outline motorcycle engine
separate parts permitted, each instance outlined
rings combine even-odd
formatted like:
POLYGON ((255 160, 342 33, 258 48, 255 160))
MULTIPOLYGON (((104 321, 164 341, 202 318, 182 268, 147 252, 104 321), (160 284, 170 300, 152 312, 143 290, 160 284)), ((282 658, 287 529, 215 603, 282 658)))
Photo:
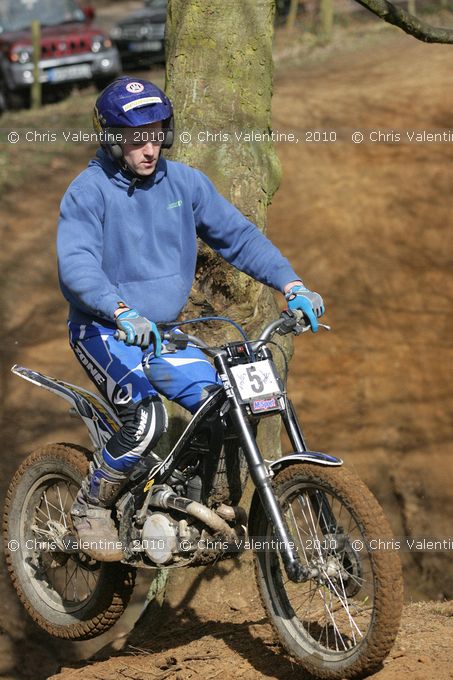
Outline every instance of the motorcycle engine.
POLYGON ((146 518, 143 529, 141 541, 143 549, 151 560, 157 564, 165 564, 173 560, 174 554, 178 552, 178 523, 174 521, 168 516, 162 513, 154 512, 146 518))

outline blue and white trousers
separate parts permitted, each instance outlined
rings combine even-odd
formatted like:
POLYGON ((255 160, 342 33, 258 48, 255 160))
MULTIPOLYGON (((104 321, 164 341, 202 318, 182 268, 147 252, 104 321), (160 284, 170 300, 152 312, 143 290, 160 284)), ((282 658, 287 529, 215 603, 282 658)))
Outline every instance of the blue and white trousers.
POLYGON ((152 351, 135 346, 128 346, 114 337, 115 328, 91 324, 81 325, 69 322, 69 332, 70 344, 80 363, 101 393, 114 408, 123 424, 107 443, 103 451, 103 458, 109 467, 123 474, 129 474, 143 455, 152 449, 166 428, 166 413, 160 395, 179 404, 194 414, 203 402, 207 399, 214 388, 221 384, 216 371, 200 350, 189 346, 185 349, 155 357, 152 351))

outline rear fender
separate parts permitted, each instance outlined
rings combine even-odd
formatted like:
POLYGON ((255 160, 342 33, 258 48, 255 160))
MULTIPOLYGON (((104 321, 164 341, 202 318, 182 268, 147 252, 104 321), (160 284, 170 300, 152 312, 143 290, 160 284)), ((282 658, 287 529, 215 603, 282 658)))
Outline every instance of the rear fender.
POLYGON ((111 437, 121 426, 121 422, 108 403, 101 397, 83 388, 56 379, 24 367, 14 365, 10 370, 16 375, 63 398, 71 404, 71 410, 81 417, 89 432, 93 444, 96 449, 101 449, 111 437))
MULTIPOLYGON (((267 465, 269 473, 269 477, 273 477, 275 473, 293 464, 310 464, 326 466, 332 466, 337 467, 343 464, 342 460, 324 453, 311 451, 305 451, 303 452, 297 452, 284 456, 277 460, 265 461, 267 465)), ((258 492, 255 488, 252 498, 250 508, 248 524, 249 536, 257 536, 257 528, 256 524, 261 506, 261 503, 258 492)))

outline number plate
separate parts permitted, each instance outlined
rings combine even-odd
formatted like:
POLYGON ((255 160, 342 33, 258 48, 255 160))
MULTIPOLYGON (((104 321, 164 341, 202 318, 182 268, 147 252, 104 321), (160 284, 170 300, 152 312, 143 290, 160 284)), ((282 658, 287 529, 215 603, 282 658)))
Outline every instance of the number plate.
POLYGON ((129 50, 133 52, 141 52, 152 51, 152 52, 161 50, 164 44, 160 41, 146 41, 144 42, 133 42, 129 43, 129 50))
POLYGON ((69 80, 88 79, 92 77, 91 65, 87 64, 78 64, 54 68, 44 71, 45 81, 52 83, 57 82, 61 82, 69 80))
POLYGON ((281 392, 272 366, 269 360, 262 361, 234 366, 230 370, 235 384, 239 392, 241 399, 246 400, 281 392))

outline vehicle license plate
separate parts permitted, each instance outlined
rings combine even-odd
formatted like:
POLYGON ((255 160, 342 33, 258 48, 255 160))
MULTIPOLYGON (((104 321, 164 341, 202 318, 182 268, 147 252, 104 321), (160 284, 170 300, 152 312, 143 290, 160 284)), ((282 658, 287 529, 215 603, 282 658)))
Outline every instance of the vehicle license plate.
POLYGON ((162 48, 162 41, 145 41, 143 42, 133 42, 129 43, 129 50, 133 52, 158 51, 162 48))
POLYGON ((89 64, 73 64, 75 65, 64 66, 50 69, 45 72, 47 82, 62 82, 67 80, 88 79, 92 77, 92 72, 89 64))

